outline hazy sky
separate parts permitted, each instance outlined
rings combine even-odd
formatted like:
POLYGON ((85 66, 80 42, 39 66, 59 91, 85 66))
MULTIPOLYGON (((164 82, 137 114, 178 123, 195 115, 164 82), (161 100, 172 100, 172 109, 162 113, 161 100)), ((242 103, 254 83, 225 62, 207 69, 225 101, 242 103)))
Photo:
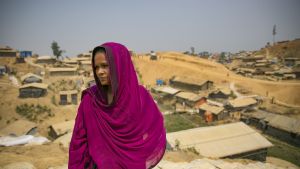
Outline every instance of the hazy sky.
POLYGON ((192 45, 196 52, 204 51, 215 52, 227 51, 236 52, 240 50, 258 50, 268 42, 272 42, 272 25, 277 24, 277 31, 276 40, 291 40, 300 37, 300 0, 147 0, 109 0, 105 1, 99 0, 95 1, 79 0, 0 0, 0 45, 7 45, 20 50, 30 50, 41 55, 52 55, 51 43, 54 39, 67 52, 63 55, 72 56, 90 50, 94 47, 108 41, 120 42, 129 48, 138 52, 161 51, 188 51, 192 45))

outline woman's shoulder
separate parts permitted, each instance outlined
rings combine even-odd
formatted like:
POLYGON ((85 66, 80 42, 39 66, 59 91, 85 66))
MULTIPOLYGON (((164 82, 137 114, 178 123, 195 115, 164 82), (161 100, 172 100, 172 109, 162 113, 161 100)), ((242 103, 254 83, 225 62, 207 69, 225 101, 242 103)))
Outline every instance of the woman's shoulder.
POLYGON ((139 85, 139 88, 140 92, 145 93, 149 93, 149 92, 143 85, 139 85))
POLYGON ((95 91, 94 86, 90 86, 92 87, 87 88, 81 92, 81 102, 88 102, 92 99, 94 91, 93 93, 93 91, 94 89, 95 91))
POLYGON ((152 97, 150 93, 151 92, 147 90, 143 85, 139 85, 140 92, 141 98, 146 99, 152 99, 152 97))

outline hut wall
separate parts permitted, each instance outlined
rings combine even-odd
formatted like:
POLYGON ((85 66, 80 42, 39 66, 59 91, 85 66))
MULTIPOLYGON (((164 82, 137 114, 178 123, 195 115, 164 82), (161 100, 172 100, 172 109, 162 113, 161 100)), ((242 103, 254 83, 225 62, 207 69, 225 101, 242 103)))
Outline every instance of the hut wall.
POLYGON ((230 156, 224 158, 232 158, 232 159, 236 158, 240 158, 249 159, 257 161, 262 161, 262 162, 266 161, 267 152, 267 148, 263 149, 261 149, 253 151, 251 151, 243 153, 230 156))
POLYGON ((0 52, 0 57, 16 57, 17 55, 17 53, 15 52, 0 52))
POLYGON ((268 126, 266 132, 266 134, 270 135, 288 143, 291 144, 298 146, 300 146, 300 135, 297 135, 280 129, 270 126, 268 126))
POLYGON ((57 61, 54 59, 50 59, 52 60, 37 60, 36 63, 41 64, 53 64, 57 61))
POLYGON ((52 76, 70 76, 77 75, 77 72, 69 71, 71 72, 67 71, 69 72, 50 72, 48 73, 52 76))
POLYGON ((41 97, 45 95, 46 95, 47 91, 44 89, 30 87, 28 88, 21 89, 19 90, 20 94, 19 96, 22 98, 34 98, 41 97))
POLYGON ((73 104, 77 104, 78 100, 77 98, 77 94, 71 94, 72 105, 73 104))

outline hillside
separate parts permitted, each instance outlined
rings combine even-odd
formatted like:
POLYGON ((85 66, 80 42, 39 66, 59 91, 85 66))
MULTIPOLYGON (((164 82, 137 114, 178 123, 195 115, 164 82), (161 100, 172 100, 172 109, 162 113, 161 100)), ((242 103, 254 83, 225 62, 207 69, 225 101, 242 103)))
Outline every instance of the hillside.
POLYGON ((280 59, 293 57, 298 58, 300 58, 300 39, 294 39, 296 40, 288 41, 282 41, 278 42, 273 45, 268 46, 259 50, 260 51, 255 52, 255 56, 257 54, 266 54, 268 58, 276 57, 280 59))
POLYGON ((215 84, 220 85, 228 85, 232 82, 238 87, 248 91, 248 94, 257 94, 265 97, 267 92, 269 98, 273 97, 278 101, 294 105, 300 106, 300 85, 299 81, 280 82, 276 82, 254 79, 238 75, 230 71, 225 67, 221 64, 204 59, 194 57, 187 55, 182 54, 178 52, 162 52, 158 54, 160 58, 159 60, 151 60, 146 56, 141 56, 133 59, 137 70, 141 75, 142 81, 144 85, 148 85, 152 86, 155 85, 156 79, 162 79, 166 81, 175 75, 180 76, 187 76, 198 79, 203 80, 209 80, 214 81, 215 84))

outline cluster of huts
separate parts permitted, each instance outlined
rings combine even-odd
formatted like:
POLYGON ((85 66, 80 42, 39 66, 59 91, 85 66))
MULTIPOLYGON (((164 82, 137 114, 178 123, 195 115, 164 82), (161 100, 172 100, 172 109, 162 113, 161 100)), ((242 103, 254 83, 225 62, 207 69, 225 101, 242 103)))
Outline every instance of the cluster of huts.
POLYGON ((47 72, 49 76, 74 76, 82 74, 85 75, 90 76, 92 70, 91 61, 91 53, 82 53, 84 54, 80 54, 78 57, 70 58, 66 58, 63 60, 58 61, 55 57, 49 56, 39 56, 36 60, 36 64, 47 65, 48 67, 47 72))
MULTIPOLYGON (((32 73, 28 73, 26 74, 20 78, 21 80, 22 86, 19 87, 19 97, 22 98, 36 98, 45 96, 47 93, 48 88, 48 84, 44 83, 43 82, 43 78, 40 76, 32 73)), ((65 90, 63 91, 59 91, 59 103, 60 105, 73 104, 77 104, 78 102, 78 91, 76 90, 65 90)))
POLYGON ((193 79, 188 77, 182 77, 176 76, 171 78, 168 86, 157 86, 151 89, 152 93, 159 104, 171 106, 175 112, 185 112, 189 111, 198 113, 208 122, 227 119, 225 118, 230 117, 239 117, 239 113, 247 109, 251 109, 259 103, 256 98, 238 98, 234 99, 231 90, 227 87, 215 87, 212 81, 206 80, 202 81, 197 79, 193 79))
POLYGON ((283 61, 282 65, 279 64, 277 59, 268 59, 263 55, 259 55, 255 56, 249 56, 238 58, 235 59, 240 60, 241 60, 241 65, 240 65, 236 67, 232 68, 232 70, 239 74, 249 77, 261 77, 264 79, 277 81, 278 80, 298 79, 300 78, 300 74, 299 70, 300 66, 300 58, 284 58, 283 61))
MULTIPOLYGON (((8 46, 0 46, 0 58, 7 58, 12 59, 10 58, 15 58, 15 63, 23 63, 25 62, 24 59, 29 56, 32 56, 32 52, 30 51, 19 51, 8 46)), ((11 72, 8 66, 9 65, 2 64, 4 65, 0 65, 0 76, 2 76, 11 72)))
MULTIPOLYGON (((41 56, 37 57, 35 62, 36 64, 45 65, 46 71, 46 75, 48 78, 55 77, 78 76, 81 73, 89 72, 92 71, 91 64, 91 53, 84 53, 79 56, 81 57, 72 58, 68 58, 61 61, 57 61, 56 58, 49 56, 41 56)), ((19 89, 20 96, 21 98, 34 97, 36 98, 45 96, 47 93, 48 85, 43 82, 43 77, 32 73, 28 73, 20 78, 22 85, 19 89)), ((63 105, 70 104, 78 104, 78 90, 64 90, 58 92, 59 98, 59 104, 63 105)))
MULTIPOLYGON (((19 88, 19 98, 34 98, 43 97, 47 95, 49 85, 44 82, 44 78, 73 76, 72 77, 79 75, 84 75, 90 81, 87 81, 88 87, 93 84, 94 84, 93 79, 90 78, 92 74, 91 55, 91 51, 89 52, 81 54, 76 57, 72 58, 66 58, 62 60, 58 60, 52 56, 43 56, 31 57, 35 64, 41 65, 45 70, 38 74, 28 73, 20 77, 21 86, 19 88)), ((16 63, 24 62, 26 57, 32 56, 32 51, 18 51, 7 46, 0 46, 0 57, 7 58, 16 58, 16 63)), ((63 105, 68 104, 77 104, 78 92, 75 90, 64 90, 58 92, 59 98, 59 104, 63 105)), ((7 74, 9 72, 9 68, 5 65, 0 65, 0 76, 7 74)))
POLYGON ((289 117, 281 115, 260 111, 256 111, 256 112, 247 113, 243 113, 241 119, 243 121, 248 124, 253 126, 260 130, 264 133, 277 138, 281 140, 297 146, 300 146, 300 121, 294 118, 289 117))
POLYGON ((8 46, 0 46, 0 58, 15 58, 15 63, 23 63, 25 62, 25 58, 31 56, 32 56, 32 51, 19 51, 8 46))

